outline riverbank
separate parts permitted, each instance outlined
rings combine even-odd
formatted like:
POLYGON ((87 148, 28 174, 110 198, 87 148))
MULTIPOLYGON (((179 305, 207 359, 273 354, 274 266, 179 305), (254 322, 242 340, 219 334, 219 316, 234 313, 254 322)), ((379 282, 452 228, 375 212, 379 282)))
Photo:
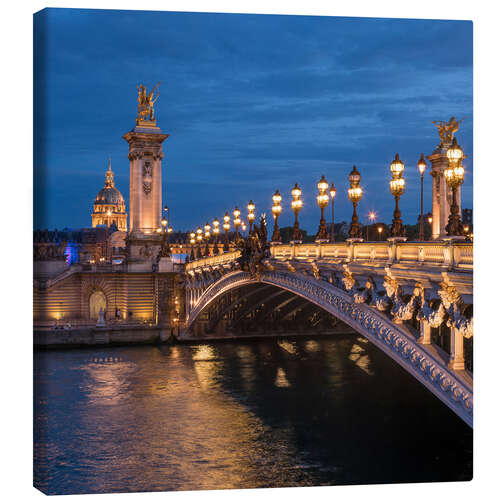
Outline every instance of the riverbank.
POLYGON ((123 345, 154 344, 167 342, 170 336, 170 328, 166 329, 158 326, 136 325, 129 326, 97 327, 84 327, 68 329, 60 329, 34 330, 33 335, 33 339, 34 347, 42 349, 49 348, 71 348, 91 346, 114 345, 123 345))
POLYGON ((288 337, 299 337, 315 335, 324 336, 352 334, 354 331, 338 331, 308 332, 284 332, 274 335, 264 334, 235 335, 196 337, 181 335, 172 335, 171 329, 156 326, 136 325, 132 326, 94 327, 75 328, 66 330, 62 329, 34 330, 33 335, 33 341, 35 349, 47 349, 72 348, 96 346, 150 345, 175 342, 182 343, 193 343, 209 341, 226 341, 238 339, 252 339, 288 337))

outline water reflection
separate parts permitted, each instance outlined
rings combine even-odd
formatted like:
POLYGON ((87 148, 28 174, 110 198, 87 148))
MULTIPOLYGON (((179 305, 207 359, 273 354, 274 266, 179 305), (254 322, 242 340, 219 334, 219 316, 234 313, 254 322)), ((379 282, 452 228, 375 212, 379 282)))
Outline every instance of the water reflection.
POLYGON ((275 386, 278 387, 287 387, 285 388, 291 387, 291 385, 286 376, 286 374, 283 368, 279 367, 277 370, 275 382, 275 386))
POLYGON ((305 348, 309 353, 318 352, 320 349, 320 344, 315 340, 307 340, 305 344, 305 348))
POLYGON ((356 344, 353 344, 348 359, 352 361, 361 369, 368 375, 373 375, 373 372, 370 367, 371 362, 369 356, 366 352, 364 348, 356 344))
POLYGON ((125 347, 90 351, 37 352, 35 356, 35 378, 36 382, 35 477, 42 490, 51 493, 76 493, 205 489, 463 479, 471 475, 471 430, 384 354, 355 336, 346 337, 151 347, 125 347), (412 429, 412 439, 408 439, 408 427, 412 429))
POLYGON ((279 342, 278 340, 278 345, 287 352, 292 355, 296 355, 297 353, 296 345, 292 342, 290 342, 286 340, 280 340, 279 342))

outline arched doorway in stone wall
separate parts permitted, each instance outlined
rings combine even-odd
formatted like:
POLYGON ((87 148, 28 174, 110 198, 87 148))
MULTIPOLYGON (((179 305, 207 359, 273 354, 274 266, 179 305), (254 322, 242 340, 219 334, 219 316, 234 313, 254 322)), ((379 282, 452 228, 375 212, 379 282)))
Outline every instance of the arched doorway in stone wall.
POLYGON ((105 294, 102 291, 98 290, 92 293, 89 298, 89 313, 90 319, 98 320, 99 315, 99 311, 102 309, 106 313, 107 303, 105 294))

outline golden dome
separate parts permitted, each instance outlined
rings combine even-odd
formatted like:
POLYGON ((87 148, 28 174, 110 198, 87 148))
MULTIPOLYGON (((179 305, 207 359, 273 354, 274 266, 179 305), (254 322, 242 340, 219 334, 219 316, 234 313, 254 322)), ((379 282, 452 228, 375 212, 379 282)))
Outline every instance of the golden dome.
POLYGON ((100 190, 97 195, 95 199, 95 204, 118 205, 124 205, 124 199, 119 190, 114 187, 110 186, 106 186, 100 190))
POLYGON ((98 193, 95 200, 95 204, 118 205, 124 205, 124 199, 119 190, 114 187, 114 174, 111 168, 111 164, 109 160, 108 166, 108 170, 106 171, 106 175, 105 186, 98 193))
POLYGON ((121 231, 126 231, 127 225, 127 217, 124 198, 118 189, 114 185, 114 174, 111 169, 111 165, 109 160, 108 169, 106 172, 106 178, 104 187, 98 192, 94 202, 94 209, 92 215, 92 226, 105 225, 109 227, 113 224, 121 231))

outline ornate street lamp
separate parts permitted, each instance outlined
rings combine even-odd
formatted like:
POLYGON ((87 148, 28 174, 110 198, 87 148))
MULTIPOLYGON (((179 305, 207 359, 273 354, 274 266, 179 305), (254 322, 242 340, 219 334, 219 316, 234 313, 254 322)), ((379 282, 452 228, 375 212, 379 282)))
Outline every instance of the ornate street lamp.
MULTIPOLYGON (((376 214, 374 211, 370 211, 368 214, 368 219, 371 224, 376 220, 376 214)), ((366 240, 369 241, 369 224, 367 224, 366 229, 366 240)))
POLYGON ((404 164, 400 159, 397 153, 390 167, 393 177, 393 178, 390 182, 390 192, 395 198, 395 205, 394 216, 391 227, 391 237, 403 237, 403 226, 401 216, 401 212, 399 208, 399 198, 405 191, 405 180, 402 175, 404 168, 404 164))
POLYGON ((204 256, 206 257, 210 256, 209 242, 211 234, 210 232, 211 228, 210 223, 209 225, 208 221, 204 227, 205 232, 204 235, 206 242, 205 248, 204 251, 204 256))
POLYGON ((330 242, 333 243, 335 239, 334 232, 334 201, 336 193, 336 190, 334 184, 332 183, 330 187, 329 192, 331 200, 332 217, 331 224, 331 229, 330 242))
POLYGON ((254 210, 255 210, 255 206, 252 200, 251 199, 249 203, 247 206, 248 213, 247 218, 249 222, 250 227, 249 232, 249 234, 251 234, 253 230, 253 224, 255 219, 255 215, 254 210))
POLYGON ((327 206, 329 202, 329 196, 327 193, 328 188, 328 184, 323 174, 317 186, 318 190, 317 203, 321 210, 321 215, 320 222, 317 235, 315 241, 318 243, 328 242, 328 233, 326 223, 324 216, 324 211, 327 206))
POLYGON ((281 236, 279 230, 278 223, 278 219, 282 212, 282 208, 281 204, 282 198, 280 194, 278 188, 272 198, 273 201, 272 212, 274 219, 274 228, 271 242, 274 244, 281 244, 281 236))
POLYGON ((218 244, 218 237, 220 229, 219 228, 220 223, 219 222, 217 218, 215 218, 212 223, 213 227, 214 241, 213 254, 214 256, 218 254, 219 253, 218 244))
POLYGON ((201 245, 201 244, 203 237, 203 232, 201 228, 202 227, 198 227, 196 231, 196 239, 198 244, 197 245, 197 258, 200 259, 202 258, 201 245))
POLYGON ((171 250, 169 245, 168 236, 170 228, 166 227, 168 226, 168 221, 166 217, 164 216, 161 220, 161 225, 160 232, 162 232, 162 240, 160 250, 160 256, 163 257, 167 257, 171 255, 171 250))
POLYGON ((195 260, 194 247, 196 235, 194 232, 191 232, 190 235, 190 243, 191 247, 190 258, 191 261, 195 260))
POLYGON ((291 243, 295 243, 298 244, 302 243, 302 233, 301 233, 298 221, 298 214, 302 208, 303 204, 301 197, 302 192, 297 183, 296 183, 294 187, 291 192, 293 200, 292 199, 291 207, 295 214, 295 220, 293 228, 292 239, 291 243))
POLYGON ((427 165, 424 159, 423 153, 421 153, 420 159, 418 163, 418 169, 420 173, 421 180, 420 203, 420 225, 419 238, 422 242, 424 239, 424 231, 423 208, 423 191, 424 173, 427 165))
POLYGON ((445 179, 448 185, 452 190, 452 203, 450 209, 449 221, 446 227, 447 234, 450 236, 464 236, 464 233, 459 211, 457 200, 457 191, 463 182, 465 171, 462 162, 464 155, 463 149, 457 144, 456 138, 454 138, 450 147, 447 151, 447 154, 449 166, 445 169, 444 174, 445 179))
POLYGON ((235 227, 235 240, 236 242, 239 238, 239 234, 238 229, 241 223, 240 215, 241 213, 237 206, 236 206, 234 211, 233 212, 234 218, 233 223, 235 227))
POLYGON ((224 253, 229 251, 229 241, 228 232, 230 228, 230 217, 227 211, 224 216, 223 221, 224 221, 223 228, 225 232, 225 240, 223 248, 224 253))
POLYGON ((349 231, 350 238, 361 239, 361 234, 359 222, 357 214, 357 205, 361 199, 363 194, 362 189, 359 184, 360 184, 361 176, 355 165, 354 165, 352 170, 348 178, 350 183, 350 187, 348 190, 348 196, 349 200, 353 203, 353 212, 352 219, 349 231))

